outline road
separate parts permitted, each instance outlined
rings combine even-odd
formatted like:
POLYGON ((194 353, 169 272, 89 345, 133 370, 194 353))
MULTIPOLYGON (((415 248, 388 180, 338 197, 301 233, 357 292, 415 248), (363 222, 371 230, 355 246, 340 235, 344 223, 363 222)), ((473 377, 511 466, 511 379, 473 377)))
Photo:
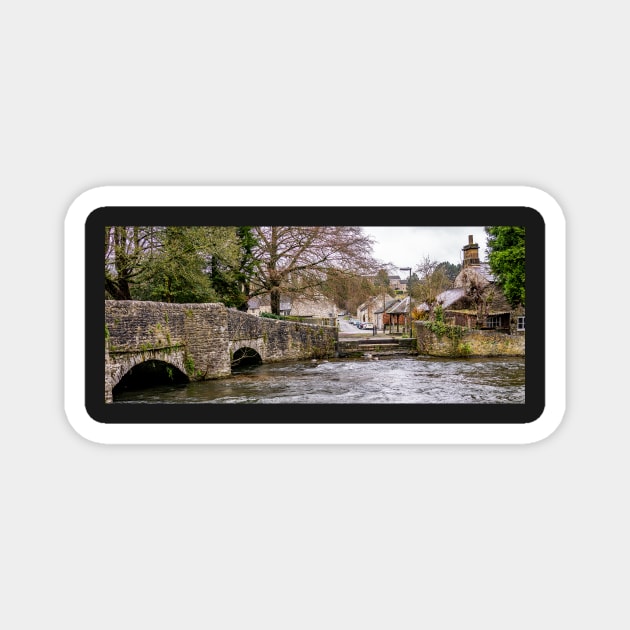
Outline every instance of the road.
POLYGON ((351 324, 343 317, 338 317, 339 331, 340 337, 346 336, 359 337, 389 337, 389 335, 384 335, 381 331, 371 330, 362 330, 351 324))

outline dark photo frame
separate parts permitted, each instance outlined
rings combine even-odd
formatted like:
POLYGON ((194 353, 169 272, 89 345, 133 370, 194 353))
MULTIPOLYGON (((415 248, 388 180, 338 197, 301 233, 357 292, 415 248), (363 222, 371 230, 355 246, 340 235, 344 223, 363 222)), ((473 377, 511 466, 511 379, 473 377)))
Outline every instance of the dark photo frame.
POLYGON ((467 205, 439 206, 423 205, 399 207, 386 205, 365 207, 359 205, 279 206, 108 205, 94 208, 85 220, 85 408, 95 422, 108 425, 127 424, 192 424, 267 425, 290 424, 379 424, 391 422, 398 424, 482 424, 509 425, 533 423, 540 417, 545 407, 546 387, 545 325, 546 239, 545 219, 535 208, 524 205, 479 206, 467 205), (360 215, 360 225, 439 227, 479 225, 480 232, 486 225, 523 226, 526 232, 527 347, 525 362, 525 402, 516 404, 488 403, 387 403, 317 404, 303 403, 234 405, 230 404, 149 403, 119 404, 106 401, 104 396, 105 370, 103 335, 106 327, 103 286, 103 236, 105 226, 182 226, 205 225, 213 226, 266 225, 355 225, 360 215))

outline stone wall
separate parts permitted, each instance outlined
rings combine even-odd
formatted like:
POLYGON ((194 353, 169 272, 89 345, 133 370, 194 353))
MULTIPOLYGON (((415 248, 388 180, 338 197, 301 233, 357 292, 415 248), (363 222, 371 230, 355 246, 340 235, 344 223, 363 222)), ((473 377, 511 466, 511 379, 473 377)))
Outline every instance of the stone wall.
POLYGON ((263 362, 273 362, 313 358, 329 358, 335 355, 338 335, 335 327, 287 321, 271 318, 253 316, 246 313, 230 309, 228 313, 228 335, 232 352, 236 349, 247 345, 251 340, 259 340, 263 342, 258 344, 263 362))
POLYGON ((477 330, 468 330, 459 335, 448 336, 448 334, 439 336, 431 331, 424 322, 415 322, 414 329, 418 354, 441 357, 489 356, 525 356, 525 334, 517 334, 513 335, 491 331, 477 330))
POLYGON ((222 304, 171 304, 155 302, 131 301, 105 301, 106 324, 109 353, 148 351, 164 351, 170 349, 185 347, 189 366, 188 374, 192 377, 197 376, 199 372, 220 375, 229 371, 229 363, 224 359, 227 352, 227 310, 222 304))
POLYGON ((337 328, 258 317, 229 308, 221 304, 173 304, 138 301, 107 301, 105 303, 105 399, 111 402, 113 388, 130 369, 142 362, 152 360, 163 361, 177 368, 191 380, 202 380, 225 377, 231 373, 231 359, 235 350, 244 347, 254 348, 264 362, 287 361, 301 359, 333 357, 336 351, 337 328))

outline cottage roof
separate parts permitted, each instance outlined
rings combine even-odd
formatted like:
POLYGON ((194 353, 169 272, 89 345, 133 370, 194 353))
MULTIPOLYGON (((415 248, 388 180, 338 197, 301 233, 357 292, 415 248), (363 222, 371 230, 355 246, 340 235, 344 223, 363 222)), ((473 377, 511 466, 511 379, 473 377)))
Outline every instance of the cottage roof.
POLYGON ((390 298, 389 300, 386 300, 384 308, 382 306, 374 311, 375 314, 386 312, 388 312, 388 309, 398 302, 400 301, 394 298, 390 298))
MULTIPOLYGON (((457 288, 447 289, 436 296, 436 300, 443 308, 447 308, 454 303, 466 295, 466 291, 463 287, 457 288)), ((423 302, 415 307, 420 310, 428 311, 429 307, 427 303, 423 302)))
POLYGON ((458 288, 466 285, 469 279, 471 274, 478 276, 486 283, 492 283, 495 281, 495 277, 490 268, 490 264, 486 262, 464 267, 457 276, 454 282, 454 286, 458 288))
POLYGON ((436 299, 439 304, 444 308, 448 308, 452 304, 458 300, 465 296, 465 290, 462 286, 458 288, 455 288, 446 290, 439 294, 436 299))
POLYGON ((409 304, 410 298, 408 296, 403 299, 397 302, 397 303, 386 309, 386 313, 391 314, 401 314, 408 313, 409 309, 409 304))

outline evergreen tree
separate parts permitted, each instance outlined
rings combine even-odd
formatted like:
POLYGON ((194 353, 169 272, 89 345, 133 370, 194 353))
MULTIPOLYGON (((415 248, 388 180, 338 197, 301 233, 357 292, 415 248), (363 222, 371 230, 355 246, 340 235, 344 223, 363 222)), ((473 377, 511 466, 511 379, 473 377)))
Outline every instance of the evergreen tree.
POLYGON ((250 282, 256 271, 257 261, 253 254, 253 249, 257 242, 253 234, 252 227, 246 226, 235 227, 238 245, 238 253, 235 260, 234 255, 227 261, 216 255, 212 256, 209 273, 212 286, 224 304, 242 311, 247 311, 250 294, 250 282))
POLYGON ((487 235, 488 260, 497 284, 502 290, 509 303, 514 307, 518 305, 525 306, 525 228, 521 226, 486 226, 485 230, 487 235))
POLYGON ((454 282, 457 276, 461 270, 461 264, 456 265, 452 263, 446 261, 438 264, 435 270, 442 270, 445 275, 449 278, 451 282, 454 282))
POLYGON ((236 229, 232 227, 207 226, 111 226, 105 229, 105 285, 106 297, 127 300, 131 299, 183 303, 216 302, 221 301, 221 296, 212 285, 208 272, 212 259, 221 260, 223 264, 237 266, 239 253, 236 229))

